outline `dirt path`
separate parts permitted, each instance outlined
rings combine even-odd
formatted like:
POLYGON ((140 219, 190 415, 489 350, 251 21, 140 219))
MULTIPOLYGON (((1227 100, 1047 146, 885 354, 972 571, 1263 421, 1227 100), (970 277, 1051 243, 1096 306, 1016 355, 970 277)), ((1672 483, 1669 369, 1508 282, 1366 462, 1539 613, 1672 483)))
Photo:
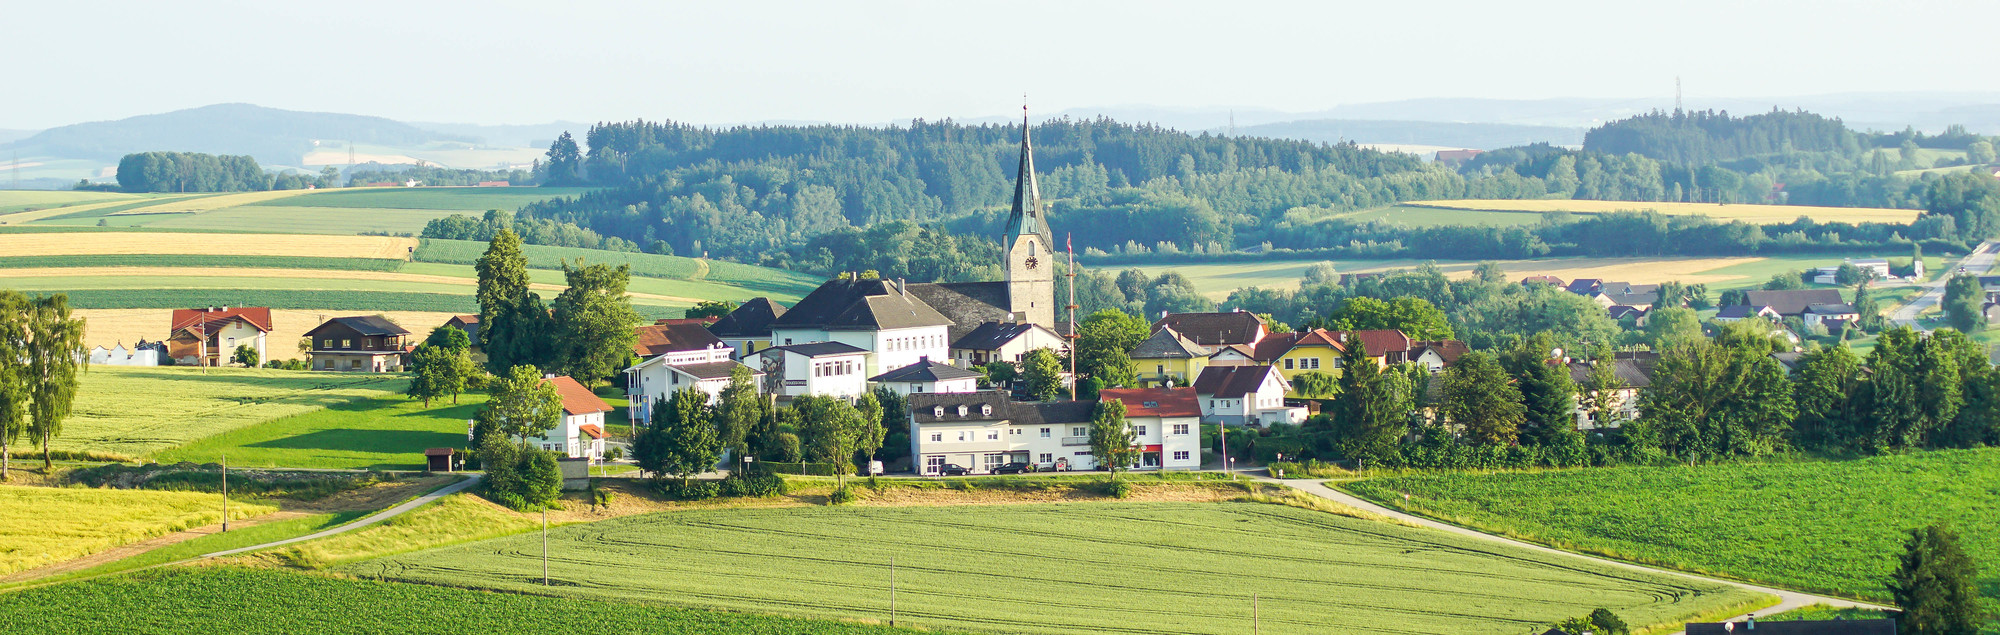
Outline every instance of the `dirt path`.
POLYGON ((206 554, 195 559, 207 559, 244 553, 336 535, 377 524, 435 501, 445 496, 468 488, 479 482, 483 475, 472 474, 460 481, 370 516, 361 520, 304 536, 206 554))

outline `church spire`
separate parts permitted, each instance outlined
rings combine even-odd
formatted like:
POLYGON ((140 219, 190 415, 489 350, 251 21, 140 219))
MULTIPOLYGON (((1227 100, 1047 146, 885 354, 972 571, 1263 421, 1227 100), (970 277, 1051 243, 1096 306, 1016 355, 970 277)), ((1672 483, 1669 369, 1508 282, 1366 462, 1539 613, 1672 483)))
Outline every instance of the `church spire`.
POLYGON ((1014 237, 1024 235, 1034 235, 1042 237, 1044 247, 1051 242, 1048 228, 1043 218, 1038 186, 1034 167, 1027 105, 1023 104, 1023 128, 1020 152, 1020 160, 1012 209, 1008 222, 1005 239, 1010 241, 1014 237))

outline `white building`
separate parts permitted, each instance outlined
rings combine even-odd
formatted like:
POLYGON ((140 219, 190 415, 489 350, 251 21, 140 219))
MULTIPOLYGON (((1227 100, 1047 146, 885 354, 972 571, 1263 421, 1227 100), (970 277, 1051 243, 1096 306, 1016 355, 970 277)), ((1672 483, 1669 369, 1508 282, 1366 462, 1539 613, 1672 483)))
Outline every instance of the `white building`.
POLYGON ((561 422, 544 436, 526 439, 530 446, 558 453, 567 458, 603 459, 605 447, 604 413, 611 411, 611 407, 579 383, 567 376, 553 376, 542 380, 554 385, 561 396, 563 414, 561 422))
POLYGON ((121 343, 114 348, 94 347, 88 355, 89 364, 95 366, 158 366, 163 353, 164 343, 147 343, 142 340, 140 344, 129 349, 121 343))
POLYGON ((1575 398, 1574 413, 1576 417, 1577 429, 1586 431, 1604 428, 1616 428, 1639 417, 1639 393, 1649 385, 1652 359, 1621 359, 1585 361, 1570 361, 1568 365, 1572 380, 1581 392, 1588 383, 1595 364, 1611 363, 1621 386, 1602 398, 1608 402, 1609 420, 1601 420, 1598 414, 1587 411, 1581 397, 1575 398))
POLYGON ((996 361, 1020 363, 1029 351, 1045 347, 1060 354, 1068 348, 1064 338, 1049 328, 1031 323, 986 322, 955 340, 950 347, 953 363, 962 368, 970 368, 996 361))
MULTIPOLYGON (((742 365, 730 359, 733 349, 698 324, 672 323, 637 327, 635 331, 638 337, 634 345, 634 354, 643 361, 625 370, 629 420, 636 422, 649 421, 654 405, 670 398, 673 392, 687 388, 696 388, 708 393, 712 403, 726 386, 734 368, 742 365)), ((754 375, 762 375, 754 368, 750 368, 754 375)))
MULTIPOLYGON (((1030 463, 1040 470, 1089 470, 1098 468, 1089 443, 1089 426, 1097 404, 1093 402, 1013 402, 1001 391, 968 393, 923 393, 910 395, 912 421, 911 444, 914 470, 921 474, 937 475, 953 464, 974 473, 988 473, 1008 463, 1030 463)), ((1137 469, 1197 469, 1200 464, 1199 408, 1191 388, 1170 389, 1106 389, 1104 396, 1127 404, 1127 421, 1136 435, 1135 444, 1141 452, 1137 469)))
POLYGON ((979 373, 955 366, 926 359, 917 363, 872 377, 868 381, 902 395, 921 393, 967 393, 976 391, 979 373))
POLYGON ((866 354, 860 377, 869 377, 926 359, 950 359, 949 327, 953 322, 910 294, 902 281, 862 280, 829 280, 771 323, 771 343, 776 347, 825 342, 836 342, 860 349, 866 354))
POLYGON ((1136 444, 1141 451, 1136 469, 1195 470, 1201 467, 1200 423, 1201 411, 1195 388, 1105 389, 1099 392, 1102 401, 1118 401, 1125 405, 1127 426, 1134 432, 1136 444))
POLYGON ((775 346, 758 351, 758 367, 764 375, 764 392, 785 399, 809 395, 830 396, 853 400, 866 392, 866 368, 870 355, 866 349, 839 342, 814 342, 810 343, 775 346))
POLYGON ((1287 407, 1283 399, 1292 387, 1275 366, 1211 366, 1203 369, 1192 388, 1199 402, 1200 415, 1203 421, 1225 425, 1243 425, 1266 426, 1276 423, 1301 424, 1308 416, 1304 407, 1287 407))

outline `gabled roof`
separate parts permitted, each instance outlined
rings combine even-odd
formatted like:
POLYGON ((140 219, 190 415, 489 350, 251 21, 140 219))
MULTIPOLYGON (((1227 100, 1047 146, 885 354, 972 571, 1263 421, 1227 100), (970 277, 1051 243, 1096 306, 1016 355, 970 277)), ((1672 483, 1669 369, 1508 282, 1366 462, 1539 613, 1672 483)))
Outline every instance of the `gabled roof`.
POLYGON ((810 358, 837 355, 860 354, 867 353, 866 349, 839 342, 815 342, 809 343, 770 347, 758 351, 759 355, 774 351, 789 352, 810 358))
POLYGON ((1857 313, 1857 311, 1853 306, 1846 304, 1814 304, 1806 307, 1805 312, 1808 313, 1822 315, 1836 315, 1857 313))
POLYGON ((464 332, 474 347, 479 346, 480 321, 478 315, 457 315, 447 320, 444 326, 449 326, 457 328, 464 332))
POLYGON ((1138 388, 1102 389, 1099 394, 1101 401, 1117 400, 1126 407, 1126 417, 1200 417, 1201 411, 1195 388, 1182 387, 1178 388, 1138 388))
POLYGON ((1726 319, 1741 319, 1759 315, 1766 311, 1771 311, 1770 307, 1761 305, 1733 305, 1720 307, 1715 318, 1726 319))
POLYGON ((1769 306, 1781 315, 1788 316, 1801 315, 1808 306, 1816 304, 1841 304, 1845 302, 1838 289, 1802 289, 1800 290, 1753 290, 1746 292, 1747 300, 1744 304, 1769 306))
POLYGON ((552 378, 545 378, 543 381, 554 385, 561 397, 563 411, 569 415, 580 415, 612 411, 610 406, 584 386, 568 376, 559 376, 552 378))
POLYGON ((1375 329, 1377 330, 1341 331, 1332 332, 1336 341, 1344 345, 1353 342, 1359 342, 1363 345, 1366 355, 1370 357, 1386 357, 1392 353, 1402 353, 1410 350, 1413 341, 1399 330, 1391 329, 1375 329))
POLYGON ((579 426, 579 431, 582 435, 590 437, 592 439, 602 439, 606 436, 601 426, 594 424, 583 424, 579 426))
POLYGON ((1462 341, 1454 340, 1417 341, 1407 355, 1408 360, 1414 360, 1422 356, 1426 351, 1435 352, 1447 366, 1455 363, 1461 357, 1470 352, 1469 345, 1462 341))
POLYGON ((1598 292, 1601 288, 1604 280, 1595 278, 1579 278, 1571 281, 1565 289, 1567 292, 1583 295, 1590 295, 1598 292))
POLYGON ((767 338, 771 335, 771 324, 786 312, 785 307, 765 297, 757 297, 744 302, 731 312, 709 326, 708 330, 716 336, 724 338, 742 338, 746 339, 767 338))
POLYGON ((363 316, 336 317, 308 332, 309 336, 332 324, 339 324, 353 330, 362 336, 375 336, 408 335, 409 331, 379 315, 363 316))
POLYGON ((931 382, 980 377, 979 373, 926 359, 909 365, 889 371, 868 379, 874 382, 931 382))
POLYGON ((894 282, 877 279, 837 280, 826 282, 772 322, 772 328, 810 328, 830 330, 876 330, 949 325, 953 322, 922 301, 899 290, 894 282))
POLYGON ((1205 357, 1212 353, 1212 349, 1198 345, 1182 335, 1170 325, 1163 325, 1150 336, 1138 344, 1129 355, 1131 359, 1179 359, 1205 357))
POLYGON ((961 282, 957 283, 914 283, 905 285, 909 293, 950 321, 949 339, 956 341, 967 336, 981 325, 992 322, 1011 322, 1015 319, 1010 309, 1010 291, 1006 282, 961 282))
POLYGON ((1530 276, 1523 278, 1520 282, 1523 286, 1537 283, 1544 283, 1559 288, 1565 287, 1565 283, 1561 278, 1550 275, 1543 275, 1539 276, 1530 276))
POLYGON ((677 324, 660 324, 635 327, 636 340, 633 345, 633 354, 642 358, 658 356, 676 352, 694 351, 726 347, 723 342, 702 325, 693 323, 677 324))
POLYGON ((174 309, 171 315, 170 333, 186 328, 213 330, 224 325, 228 322, 239 319, 261 331, 268 332, 273 329, 270 309, 265 307, 221 307, 213 311, 206 309, 174 309))
POLYGON ((963 336, 954 340, 950 347, 954 349, 979 350, 997 350, 1023 335, 1039 327, 1035 324, 1003 322, 986 322, 971 330, 963 336))
POLYGON ((719 318, 714 316, 703 316, 705 317, 687 318, 664 318, 656 319, 654 325, 697 325, 706 327, 719 321, 719 318))
MULTIPOLYGON (((1615 359, 1611 360, 1601 360, 1596 363, 1614 363, 1614 374, 1629 388, 1638 389, 1650 386, 1650 374, 1657 359, 1615 359)), ((1572 381, 1581 386, 1589 379, 1593 361, 1570 361, 1568 365, 1572 381)))
POLYGON ((914 393, 908 396, 913 423, 999 422, 1004 421, 1017 425, 1070 424, 1090 422, 1096 403, 1085 401, 1066 401, 1027 403, 1010 401, 1004 392, 996 391, 967 393, 914 393), (936 416, 937 406, 943 406, 943 416, 936 416), (959 406, 965 406, 965 415, 958 415, 959 406), (990 407, 991 414, 984 414, 987 410, 981 406, 990 407))
POLYGON ((1193 391, 1201 395, 1232 399, 1256 393, 1271 374, 1277 372, 1273 366, 1210 366, 1203 369, 1194 383, 1193 391))
POLYGON ((1151 328, 1156 331, 1164 327, 1171 327, 1185 337, 1201 346, 1218 346, 1232 344, 1251 344, 1257 341, 1265 330, 1261 318, 1250 312, 1226 312, 1169 314, 1154 323, 1151 328))
POLYGON ((748 369, 752 375, 763 375, 762 371, 735 361, 718 361, 687 364, 668 364, 666 368, 695 378, 699 380, 730 378, 735 368, 740 367, 748 369))
POLYGON ((1607 309, 1608 315, 1613 319, 1621 319, 1629 315, 1644 317, 1649 311, 1634 306, 1626 305, 1613 305, 1607 309))

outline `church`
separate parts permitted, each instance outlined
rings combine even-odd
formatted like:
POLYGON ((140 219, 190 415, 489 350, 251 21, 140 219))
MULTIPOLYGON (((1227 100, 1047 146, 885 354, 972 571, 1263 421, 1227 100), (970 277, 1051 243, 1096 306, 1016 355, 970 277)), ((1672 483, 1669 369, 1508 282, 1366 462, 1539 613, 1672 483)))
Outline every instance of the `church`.
MULTIPOLYGON (((872 379, 915 365, 977 359, 1004 359, 1011 361, 1032 348, 1060 347, 1054 279, 1056 252, 1037 186, 1029 128, 1024 114, 1019 168, 1011 210, 1001 241, 1005 262, 1005 280, 994 282, 909 283, 902 280, 862 279, 851 275, 828 281, 790 308, 767 318, 770 349, 821 342, 837 342, 868 351, 864 368, 852 370, 872 379)), ((771 392, 788 397, 807 382, 788 380, 785 365, 804 358, 778 350, 767 355, 760 350, 761 363, 771 392)), ((843 365, 814 364, 814 372, 849 372, 843 365)))

